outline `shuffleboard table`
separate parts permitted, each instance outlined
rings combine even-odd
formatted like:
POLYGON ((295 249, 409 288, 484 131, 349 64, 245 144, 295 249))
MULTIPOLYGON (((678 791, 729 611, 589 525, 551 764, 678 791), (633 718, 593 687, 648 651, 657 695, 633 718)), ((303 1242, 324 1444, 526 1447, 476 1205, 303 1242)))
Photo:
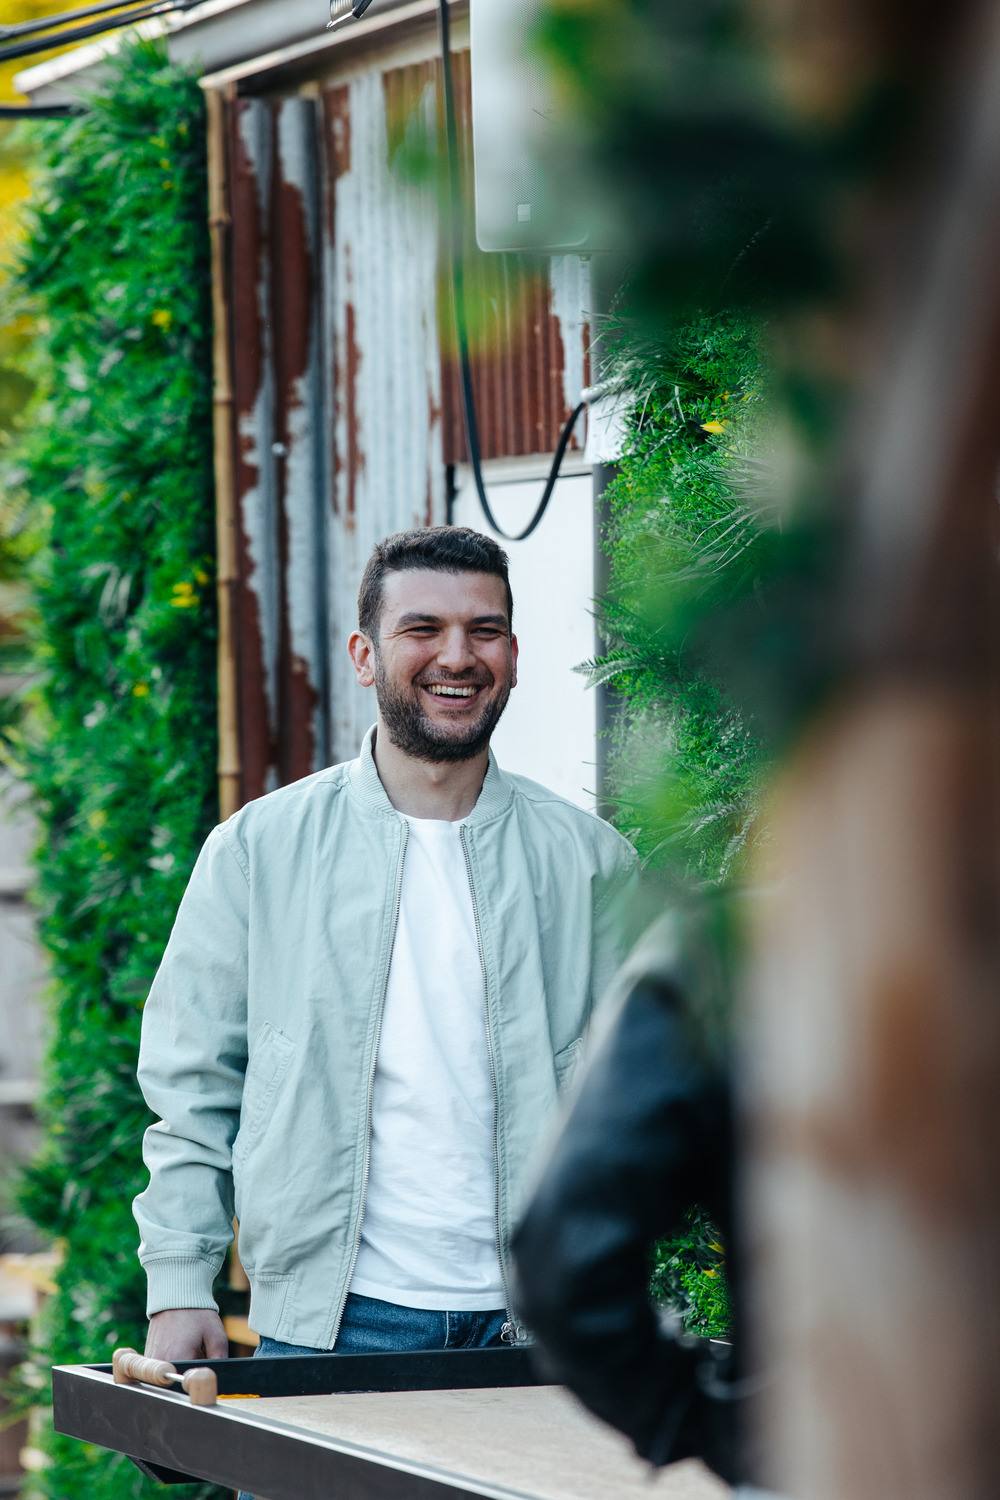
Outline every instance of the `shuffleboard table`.
POLYGON ((53 1370, 55 1428, 60 1432, 131 1456, 148 1475, 168 1484, 207 1480, 273 1500, 528 1500, 726 1500, 732 1491, 695 1459, 654 1472, 635 1457, 627 1441, 585 1412, 565 1390, 537 1383, 527 1351, 499 1349, 402 1354, 313 1356, 176 1363, 179 1374, 195 1368, 214 1370, 218 1387, 217 1405, 195 1405, 183 1391, 114 1381, 111 1365, 61 1366, 53 1370))

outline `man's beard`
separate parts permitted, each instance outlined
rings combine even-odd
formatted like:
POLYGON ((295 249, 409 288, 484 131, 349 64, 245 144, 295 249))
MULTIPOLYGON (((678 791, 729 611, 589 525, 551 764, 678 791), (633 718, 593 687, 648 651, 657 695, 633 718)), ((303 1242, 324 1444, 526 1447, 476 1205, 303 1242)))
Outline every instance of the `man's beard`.
MULTIPOLYGON (((392 744, 414 758, 430 762, 460 762, 474 759, 487 749, 492 734, 506 706, 511 689, 509 682, 503 691, 488 700, 477 718, 460 729, 449 731, 434 724, 425 714, 413 688, 410 695, 397 688, 388 678, 378 649, 374 653, 375 690, 379 710, 392 744)), ((448 678, 450 685, 470 685, 468 679, 448 678)))

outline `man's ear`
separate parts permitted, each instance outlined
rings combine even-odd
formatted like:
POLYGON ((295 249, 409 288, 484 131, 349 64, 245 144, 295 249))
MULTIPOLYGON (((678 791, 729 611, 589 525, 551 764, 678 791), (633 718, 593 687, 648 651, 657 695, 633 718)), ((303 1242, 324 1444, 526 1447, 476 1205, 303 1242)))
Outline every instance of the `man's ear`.
POLYGON ((374 664, 374 645, 370 638, 360 630, 356 630, 351 635, 348 642, 348 651, 351 657, 359 683, 363 687, 371 687, 375 682, 374 664))
POLYGON ((517 665, 519 650, 518 642, 516 635, 511 635, 511 653, 512 663, 511 688, 517 685, 517 665))

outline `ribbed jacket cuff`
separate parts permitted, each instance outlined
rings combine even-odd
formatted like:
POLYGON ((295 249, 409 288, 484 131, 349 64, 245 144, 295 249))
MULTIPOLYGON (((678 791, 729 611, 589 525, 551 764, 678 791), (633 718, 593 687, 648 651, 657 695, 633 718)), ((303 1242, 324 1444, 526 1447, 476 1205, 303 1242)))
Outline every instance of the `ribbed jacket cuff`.
POLYGON ((212 1291, 216 1268, 211 1262, 199 1258, 156 1258, 145 1263, 147 1279, 147 1316, 151 1317, 158 1312, 171 1309, 218 1309, 212 1291))

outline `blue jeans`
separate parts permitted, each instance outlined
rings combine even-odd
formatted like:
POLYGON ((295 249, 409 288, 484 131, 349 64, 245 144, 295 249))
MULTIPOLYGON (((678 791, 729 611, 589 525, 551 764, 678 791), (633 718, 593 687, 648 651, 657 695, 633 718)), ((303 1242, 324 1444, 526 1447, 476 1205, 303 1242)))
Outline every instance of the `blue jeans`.
MULTIPOLYGON (((349 1293, 346 1302, 335 1349, 337 1354, 350 1354, 495 1347, 502 1345, 501 1332, 508 1316, 504 1310, 461 1312, 416 1309, 349 1293)), ((328 1353, 328 1350, 289 1344, 262 1337, 254 1357, 275 1357, 328 1353)), ((255 1500, 246 1492, 240 1492, 239 1500, 255 1500)))

